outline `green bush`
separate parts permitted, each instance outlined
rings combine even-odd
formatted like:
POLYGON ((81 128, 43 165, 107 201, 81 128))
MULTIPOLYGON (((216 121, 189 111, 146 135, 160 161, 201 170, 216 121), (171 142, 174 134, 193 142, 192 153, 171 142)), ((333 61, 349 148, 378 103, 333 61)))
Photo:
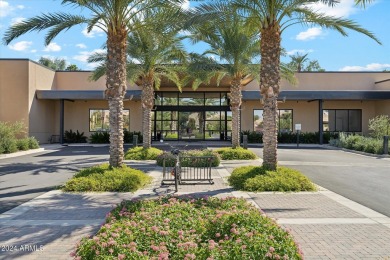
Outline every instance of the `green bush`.
POLYGON ((251 151, 240 147, 234 148, 229 147, 227 148, 220 148, 215 150, 221 157, 221 159, 226 160, 251 160, 256 159, 258 158, 255 153, 254 153, 251 151))
POLYGON ((178 138, 178 134, 176 133, 168 133, 162 138, 165 139, 177 139, 178 138))
POLYGON ((17 147, 17 149, 21 151, 25 151, 29 149, 30 149, 29 146, 29 138, 23 138, 21 139, 17 139, 16 143, 17 147))
POLYGON ((159 155, 163 153, 163 151, 159 149, 152 147, 146 149, 142 147, 135 147, 128 149, 128 150, 125 155, 125 159, 128 160, 155 160, 159 155))
POLYGON ((260 213, 258 209, 248 203, 244 199, 230 198, 189 198, 161 197, 153 200, 126 201, 122 203, 107 216, 106 223, 100 229, 95 236, 82 239, 75 251, 70 255, 83 259, 231 259, 303 259, 298 247, 289 233, 277 225, 275 221, 260 213))
POLYGON ((126 130, 124 130, 124 143, 133 143, 133 136, 136 135, 138 136, 138 143, 142 143, 143 141, 143 136, 141 132, 130 132, 126 130))
MULTIPOLYGON (((301 132, 299 136, 299 139, 300 143, 312 144, 319 143, 319 132, 301 132)), ((296 143, 297 141, 297 136, 295 132, 280 132, 277 137, 278 141, 278 143, 296 143)), ((241 134, 241 143, 242 141, 242 136, 244 135, 248 135, 248 143, 262 143, 263 134, 261 132, 249 131, 243 131, 241 134)), ((323 132, 323 140, 324 144, 329 143, 330 140, 334 138, 338 138, 338 133, 328 132, 323 132)))
POLYGON ((382 139, 360 136, 362 135, 348 135, 344 133, 340 133, 339 139, 335 140, 330 143, 331 145, 339 147, 358 151, 362 151, 367 153, 378 154, 383 154, 383 143, 382 139))
POLYGON ((34 137, 29 137, 29 148, 32 149, 37 149, 39 148, 39 144, 38 140, 34 137))
MULTIPOLYGON (((211 160, 211 167, 215 167, 219 166, 220 162, 220 158, 219 154, 211 150, 205 149, 203 150, 194 150, 182 151, 179 156, 184 156, 181 161, 181 166, 186 167, 201 167, 208 166, 211 160), (202 157, 205 156, 210 156, 212 157, 210 161, 206 161, 201 159, 197 160, 196 158, 186 158, 189 157, 202 157)), ((156 159, 157 165, 162 166, 163 166, 164 157, 166 159, 166 163, 165 166, 167 167, 171 167, 175 165, 175 161, 176 157, 170 153, 168 152, 164 152, 163 154, 159 155, 156 159)))
POLYGON ((384 137, 382 136, 389 135, 390 133, 390 116, 386 115, 381 115, 379 116, 378 116, 369 120, 369 124, 368 125, 371 132, 371 136, 374 138, 380 139, 384 137))
POLYGON ((17 137, 22 135, 25 134, 25 129, 26 129, 23 123, 21 122, 12 123, 6 122, 1 122, 0 120, 0 153, 12 153, 17 151, 18 150, 17 145, 17 137))
POLYGON ((90 142, 96 144, 110 143, 109 142, 109 133, 107 132, 95 132, 90 135, 90 142))
POLYGON ((231 175, 228 179, 230 185, 236 189, 256 192, 271 191, 279 191, 286 192, 295 191, 293 192, 302 191, 312 191, 316 190, 314 184, 305 176, 298 171, 288 168, 278 166, 277 171, 270 171, 258 166, 245 166, 234 169, 231 175))
POLYGON ((1 144, 0 144, 2 148, 0 149, 4 152, 2 153, 13 153, 18 151, 17 143, 17 139, 11 138, 7 138, 2 140, 1 139, 1 144))
POLYGON ((87 138, 88 137, 84 136, 84 132, 82 132, 80 133, 77 129, 74 133, 70 128, 69 132, 67 129, 64 133, 64 138, 67 143, 85 143, 87 142, 87 138))
POLYGON ((133 192, 151 182, 151 177, 145 174, 144 172, 125 166, 117 168, 111 168, 107 163, 102 165, 96 166, 84 169, 73 176, 73 178, 66 182, 63 188, 63 191, 72 192, 87 192, 91 191, 98 192, 133 192))

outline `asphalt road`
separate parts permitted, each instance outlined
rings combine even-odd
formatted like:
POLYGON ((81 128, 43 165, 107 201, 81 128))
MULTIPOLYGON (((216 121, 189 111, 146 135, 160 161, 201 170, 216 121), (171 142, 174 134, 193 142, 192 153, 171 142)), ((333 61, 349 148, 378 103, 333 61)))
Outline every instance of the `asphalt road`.
MULTIPOLYGON (((325 188, 390 217, 390 158, 382 158, 366 156, 339 150, 317 149, 306 149, 278 148, 278 158, 279 164, 285 166, 299 170, 308 177, 315 183, 325 188)), ((249 148, 262 158, 262 152, 262 148, 249 148)))

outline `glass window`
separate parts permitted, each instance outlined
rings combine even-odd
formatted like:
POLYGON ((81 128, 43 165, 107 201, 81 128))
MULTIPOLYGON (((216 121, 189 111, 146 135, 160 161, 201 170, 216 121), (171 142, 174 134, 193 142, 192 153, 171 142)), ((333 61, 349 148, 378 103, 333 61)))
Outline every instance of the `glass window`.
POLYGON ((352 110, 345 109, 341 109, 337 110, 333 109, 331 110, 323 110, 323 130, 332 132, 336 131, 343 132, 361 132, 362 128, 362 110, 356 109, 350 109, 352 110))
MULTIPOLYGON (((288 109, 290 110, 278 110, 278 126, 279 132, 289 132, 293 131, 293 110, 288 109)), ((264 122, 263 114, 264 110, 258 110, 254 109, 253 117, 254 131, 258 132, 262 132, 263 130, 263 120, 264 122)))
POLYGON ((220 106, 221 101, 220 97, 220 93, 205 93, 205 97, 206 97, 205 101, 205 105, 208 106, 220 106))
MULTIPOLYGON (((109 131, 109 110, 105 109, 90 109, 89 113, 90 127, 90 132, 99 131, 109 131)), ((130 114, 128 109, 124 109, 123 112, 124 126, 123 126, 125 130, 129 130, 130 128, 130 114)))
POLYGON ((179 93, 179 105, 190 106, 204 106, 204 93, 179 93))
POLYGON ((162 96, 161 101, 162 99, 161 105, 166 106, 177 106, 178 104, 178 93, 172 92, 164 92, 163 94, 162 92, 162 96))

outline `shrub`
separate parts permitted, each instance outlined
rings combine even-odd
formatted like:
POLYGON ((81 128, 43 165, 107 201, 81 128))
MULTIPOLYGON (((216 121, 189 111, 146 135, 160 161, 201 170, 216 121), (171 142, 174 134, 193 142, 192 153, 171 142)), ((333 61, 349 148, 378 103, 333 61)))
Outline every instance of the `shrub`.
MULTIPOLYGON (((301 132, 299 136, 299 139, 300 143, 304 143, 311 144, 319 143, 319 132, 301 132)), ((279 143, 296 143, 297 141, 297 136, 295 132, 280 132, 277 137, 279 143)), ((263 142, 262 138, 262 134, 261 132, 249 131, 243 131, 241 134, 241 142, 243 134, 248 135, 248 143, 261 143, 263 142)), ((330 132, 323 132, 323 141, 325 144, 330 142, 329 141, 333 138, 338 138, 338 133, 330 132)))
POLYGON ((125 155, 125 159, 130 160, 155 160, 157 157, 158 156, 163 153, 163 151, 159 149, 151 147, 146 149, 142 147, 135 147, 128 149, 128 150, 125 155))
POLYGON ((367 153, 378 154, 382 154, 383 152, 383 142, 381 139, 366 137, 358 135, 348 135, 344 133, 340 133, 340 135, 339 139, 331 142, 330 144, 334 146, 340 147, 353 150, 366 152, 367 153))
POLYGON ((262 167, 258 166, 245 166, 234 169, 231 175, 228 179, 230 185, 237 189, 249 191, 261 192, 264 191, 281 191, 285 192, 294 191, 312 191, 316 190, 315 186, 311 182, 309 179, 298 171, 289 168, 283 167, 278 167, 276 171, 269 171, 262 167))
POLYGON ((29 142, 29 148, 32 149, 37 149, 39 148, 39 144, 38 140, 34 137, 30 137, 28 138, 29 142))
POLYGON ((289 233, 281 228, 271 219, 260 213, 258 209, 248 203, 244 199, 230 198, 200 198, 196 199, 188 198, 162 197, 157 199, 123 202, 107 216, 106 222, 94 237, 82 239, 73 255, 82 259, 220 259, 302 259, 298 247, 289 233))
POLYGON ((383 136, 388 135, 390 134, 390 116, 386 115, 381 115, 369 120, 369 125, 368 123, 369 128, 372 132, 371 131, 371 136, 374 138, 383 138, 383 136))
POLYGON ((164 137, 164 139, 177 139, 178 138, 178 134, 176 133, 167 133, 164 137))
MULTIPOLYGON (((179 155, 186 157, 196 157, 211 156, 211 167, 215 167, 219 166, 220 162, 220 157, 218 153, 212 151, 212 150, 205 149, 203 150, 194 150, 182 151, 179 155)), ((183 158, 181 161, 181 166, 186 167, 201 167, 208 166, 210 162, 203 160, 197 160, 194 158, 183 158)), ((163 154, 159 155, 156 159, 157 165, 162 166, 163 166, 163 161, 165 157, 166 161, 166 162, 165 166, 170 167, 174 166, 176 157, 170 153, 168 152, 164 152, 163 154)))
POLYGON ((0 153, 12 153, 17 151, 18 150, 17 145, 17 137, 21 135, 25 134, 25 129, 26 129, 23 123, 21 122, 12 123, 6 122, 1 122, 0 120, 0 153))
MULTIPOLYGON (((130 132, 126 130, 124 130, 124 143, 133 143, 133 136, 136 135, 138 136, 138 143, 142 143, 143 141, 143 136, 141 132, 134 132, 136 131, 130 132)), ((109 135, 108 136, 109 138, 109 135)))
POLYGON ((25 151, 29 149, 29 138, 24 138, 20 139, 17 139, 16 143, 17 147, 18 150, 25 151))
POLYGON ((105 143, 109 143, 109 133, 107 132, 95 132, 90 135, 90 141, 91 143, 100 144, 105 143))
POLYGON ((0 149, 3 150, 3 153, 13 153, 18 151, 17 144, 17 139, 13 138, 8 138, 1 140, 1 144, 0 144, 2 148, 0 149))
POLYGON ((67 129, 64 133, 64 139, 69 143, 85 143, 87 142, 87 138, 88 137, 84 136, 84 132, 82 132, 80 133, 77 129, 75 133, 70 128, 69 132, 67 129))
POLYGON ((251 151, 240 147, 234 148, 228 147, 230 148, 224 148, 216 149, 215 152, 217 152, 221 157, 221 159, 226 160, 251 160, 256 159, 258 158, 255 153, 254 153, 251 151))
POLYGON ((124 166, 117 168, 111 168, 107 163, 102 165, 96 166, 84 169, 73 176, 73 178, 66 182, 63 188, 64 191, 81 192, 95 191, 96 192, 133 192, 151 182, 151 177, 139 170, 133 169, 124 165, 124 166))

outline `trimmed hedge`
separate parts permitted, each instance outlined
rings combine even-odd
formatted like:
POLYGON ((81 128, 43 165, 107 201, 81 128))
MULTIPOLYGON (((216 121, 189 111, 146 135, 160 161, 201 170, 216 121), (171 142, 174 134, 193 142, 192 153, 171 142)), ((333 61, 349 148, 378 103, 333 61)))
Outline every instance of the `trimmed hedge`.
POLYGON ((227 147, 225 148, 220 148, 215 150, 221 157, 221 159, 226 160, 251 160, 259 158, 256 155, 256 154, 249 150, 239 147, 235 148, 227 147))
MULTIPOLYGON (((194 156, 192 157, 201 156, 212 156, 211 163, 211 167, 215 167, 219 166, 220 162, 220 158, 219 154, 214 151, 206 149, 202 150, 191 150, 183 151, 179 154, 182 156, 194 156)), ((164 157, 166 159, 166 163, 165 166, 168 167, 173 167, 175 164, 176 157, 169 152, 164 152, 156 158, 157 165, 162 166, 163 166, 164 157)), ((186 167, 200 167, 207 166, 203 164, 205 164, 205 160, 197 160, 193 158, 186 158, 181 161, 181 166, 186 167)), ((208 166, 208 161, 207 164, 208 166)))
POLYGON ((84 169, 74 175, 72 179, 68 180, 62 188, 63 191, 72 192, 88 192, 92 191, 97 192, 133 192, 151 182, 151 177, 139 170, 133 169, 124 165, 124 166, 116 168, 112 168, 107 164, 99 165, 84 169))
MULTIPOLYGON (((299 136, 300 143, 313 144, 319 143, 319 132, 301 132, 299 136)), ((242 141, 243 135, 247 135, 248 137, 248 142, 251 143, 263 143, 263 135, 261 132, 249 131, 243 131, 241 134, 241 143, 242 141)), ((297 133, 293 132, 288 132, 286 133, 278 133, 278 143, 296 143, 297 139, 297 133)), ((323 141, 326 145, 331 139, 338 138, 338 133, 323 132, 323 141)))
POLYGON ((284 167, 278 167, 276 171, 271 171, 259 166, 245 166, 234 169, 231 175, 229 176, 228 181, 231 186, 236 189, 241 190, 257 192, 270 191, 278 191, 285 192, 312 191, 316 190, 314 184, 305 176, 301 173, 299 171, 284 167))
POLYGON ((152 147, 146 149, 142 147, 135 147, 128 149, 128 150, 125 155, 125 159, 128 160, 156 160, 158 156, 162 154, 163 152, 162 150, 152 147))
MULTIPOLYGON (((90 142, 92 143, 101 144, 105 144, 110 142, 109 140, 110 136, 109 132, 103 131, 98 131, 100 132, 95 132, 91 134, 90 138, 90 142)), ((124 130, 124 143, 133 143, 133 137, 134 135, 138 135, 138 143, 142 143, 143 141, 143 136, 141 132, 130 132, 126 130, 124 130)))

